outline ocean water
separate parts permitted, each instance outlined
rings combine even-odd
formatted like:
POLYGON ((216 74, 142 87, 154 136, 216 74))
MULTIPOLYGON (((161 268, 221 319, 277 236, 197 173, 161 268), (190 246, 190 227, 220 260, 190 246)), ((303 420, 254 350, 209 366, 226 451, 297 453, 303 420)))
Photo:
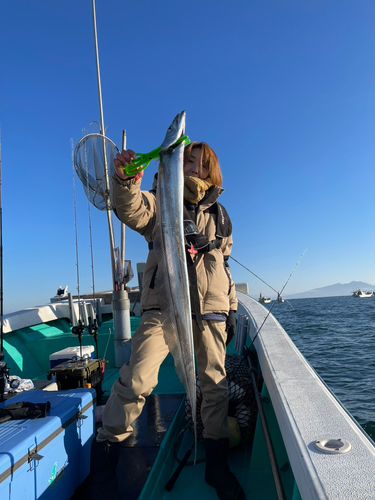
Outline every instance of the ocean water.
MULTIPOLYGON (((357 298, 349 296, 341 297, 316 298, 310 299, 296 299, 281 303, 276 302, 272 309, 272 313, 284 328, 300 351, 340 401, 373 440, 375 441, 375 297, 367 298, 357 298)), ((269 310, 273 303, 265 305, 269 310)))

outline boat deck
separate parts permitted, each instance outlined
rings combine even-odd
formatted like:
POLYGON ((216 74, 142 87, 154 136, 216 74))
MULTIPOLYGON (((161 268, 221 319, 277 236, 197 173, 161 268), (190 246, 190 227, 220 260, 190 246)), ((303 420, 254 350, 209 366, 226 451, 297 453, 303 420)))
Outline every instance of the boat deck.
MULTIPOLYGON (((208 500, 217 500, 216 491, 204 482, 204 449, 202 443, 198 443, 196 465, 186 465, 170 493, 165 490, 165 486, 178 465, 174 455, 175 444, 178 440, 177 455, 180 460, 193 443, 193 437, 188 429, 179 440, 179 433, 185 427, 184 394, 153 394, 147 398, 143 412, 133 425, 135 432, 122 444, 117 472, 119 500, 154 499, 175 500, 191 500, 191 498, 204 498, 208 500)), ((244 489, 247 497, 253 500, 276 500, 277 496, 271 473, 263 464, 269 459, 265 456, 258 458, 257 463, 251 463, 251 454, 252 446, 249 442, 232 449, 230 453, 229 463, 244 489)), ((84 500, 88 479, 77 489, 71 500, 84 500)), ((193 452, 189 460, 193 461, 193 452)), ((288 475, 287 469, 284 476, 288 475)))
MULTIPOLYGON (((184 389, 175 373, 173 358, 169 354, 161 366, 159 374, 159 382, 152 395, 147 398, 143 412, 134 424, 134 434, 123 443, 117 472, 119 493, 119 498, 129 500, 168 499, 190 500, 194 498, 218 499, 215 490, 206 484, 204 480, 204 451, 202 443, 198 443, 197 452, 197 464, 185 467, 171 492, 165 491, 165 486, 178 465, 174 455, 174 448, 177 447, 177 456, 181 459, 191 445, 193 437, 188 429, 180 439, 180 432, 186 426, 184 403, 184 389), (174 446, 178 437, 178 446, 174 446)), ((36 381, 45 379, 49 369, 49 354, 65 348, 78 345, 78 337, 72 334, 68 321, 60 318, 49 323, 23 328, 7 334, 4 343, 10 374, 22 377, 29 377, 36 381)), ((229 464, 245 490, 247 498, 254 500, 276 500, 277 497, 261 428, 257 423, 254 443, 249 442, 233 448, 230 453, 229 464), (252 451, 256 447, 256 459, 252 459, 252 451)), ((109 396, 112 385, 118 376, 118 369, 114 367, 113 327, 112 320, 102 322, 99 331, 99 356, 106 359, 105 377, 102 384, 103 396, 97 403, 102 406, 109 396)), ((294 480, 290 470, 287 466, 282 473, 285 486, 288 491, 287 499, 299 499, 293 493, 294 480)), ((76 500, 85 498, 86 479, 71 498, 76 500)), ((82 340, 83 345, 94 345, 94 338, 86 333, 82 340)), ((140 317, 131 317, 132 333, 139 326, 140 317)), ((227 352, 234 352, 232 343, 227 352)))
MULTIPOLYGON (((164 438, 165 438, 183 400, 183 394, 165 394, 163 395, 152 395, 147 399, 143 412, 133 425, 134 431, 130 437, 122 444, 117 472, 118 484, 119 498, 134 499, 138 499, 153 467, 158 458, 164 438)), ((82 500, 85 496, 85 491, 89 477, 85 482, 77 489, 71 500, 82 500)), ((96 428, 100 427, 100 423, 98 423, 96 428)))
MULTIPOLYGON (((234 447, 230 452, 229 465, 241 483, 249 500, 273 500, 278 498, 265 442, 264 432, 269 433, 269 449, 274 449, 274 471, 279 489, 287 500, 309 500, 375 498, 375 445, 320 379, 295 346, 275 318, 258 302, 237 291, 239 303, 236 339, 227 350, 232 353, 235 345, 240 351, 255 338, 252 364, 264 378, 259 380, 258 389, 263 383, 259 407, 262 411, 263 428, 258 415, 253 439, 234 447), (341 438, 351 444, 346 453, 324 453, 316 448, 315 444, 325 440, 341 438), (260 325, 265 325, 259 336, 260 325)), ((197 464, 185 467, 171 492, 166 491, 165 486, 177 467, 176 455, 181 459, 192 444, 193 435, 188 430, 182 435, 182 431, 186 425, 183 388, 175 373, 173 359, 169 354, 161 366, 158 385, 148 399, 142 415, 134 424, 135 432, 123 445, 117 471, 119 484, 120 498, 148 500, 187 500, 204 498, 216 500, 216 492, 204 482, 204 448, 199 442, 197 448, 197 464)), ((69 322, 61 317, 34 326, 23 325, 16 330, 7 331, 4 341, 5 360, 10 369, 10 374, 39 381, 46 378, 49 368, 49 354, 78 344, 78 338, 71 333, 69 322)), ((99 331, 99 356, 106 359, 105 379, 101 385, 105 395, 98 405, 104 403, 119 373, 114 363, 113 321, 103 321, 99 331)), ((85 483, 75 491, 73 498, 84 500, 85 483)), ((75 489, 87 474, 89 453, 87 448, 85 458, 87 467, 83 476, 74 485, 75 489)), ((86 334, 83 338, 83 345, 93 345, 93 338, 86 334)), ((134 317, 130 320, 133 332, 139 324, 139 318, 134 317)), ((93 423, 90 419, 90 440, 93 436, 93 423)), ((67 497, 73 494, 71 488, 67 497)))

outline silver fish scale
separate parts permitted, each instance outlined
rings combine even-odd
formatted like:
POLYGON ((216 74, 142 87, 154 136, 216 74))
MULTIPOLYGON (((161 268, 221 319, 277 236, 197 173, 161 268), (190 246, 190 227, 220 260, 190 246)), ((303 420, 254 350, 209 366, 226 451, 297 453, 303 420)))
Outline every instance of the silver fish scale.
POLYGON ((173 357, 176 371, 192 403, 192 412, 195 418, 196 406, 196 389, 193 335, 188 276, 185 252, 183 224, 183 191, 184 185, 183 162, 183 153, 184 147, 182 144, 174 149, 162 149, 158 175, 156 223, 153 236, 153 247, 158 267, 155 283, 155 289, 157 293, 162 316, 164 338, 173 357))

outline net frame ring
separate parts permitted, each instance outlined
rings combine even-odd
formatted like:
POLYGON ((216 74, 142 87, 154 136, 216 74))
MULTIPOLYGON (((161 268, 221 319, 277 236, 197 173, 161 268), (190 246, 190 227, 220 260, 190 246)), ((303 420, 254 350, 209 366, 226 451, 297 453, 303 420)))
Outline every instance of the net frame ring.
MULTIPOLYGON (((108 142, 116 152, 116 154, 120 152, 116 145, 111 139, 104 135, 99 133, 91 133, 87 134, 80 139, 76 145, 74 152, 74 165, 76 172, 84 187, 89 188, 93 192, 98 195, 102 195, 102 193, 98 191, 94 188, 88 182, 87 174, 89 169, 83 168, 81 164, 77 162, 77 157, 79 150, 89 139, 94 138, 101 138, 104 143, 108 142), (83 177, 82 172, 84 172, 84 176, 83 177)), ((108 153, 106 151, 105 156, 108 153)), ((108 163, 107 166, 108 169, 108 163)))

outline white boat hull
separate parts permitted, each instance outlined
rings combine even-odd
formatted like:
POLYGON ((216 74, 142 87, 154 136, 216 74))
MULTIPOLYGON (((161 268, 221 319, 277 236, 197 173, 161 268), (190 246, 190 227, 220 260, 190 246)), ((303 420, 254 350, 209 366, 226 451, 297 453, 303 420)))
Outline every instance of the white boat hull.
POLYGON ((372 292, 368 292, 360 290, 353 292, 353 296, 356 297, 363 298, 367 297, 371 297, 375 294, 372 292))

